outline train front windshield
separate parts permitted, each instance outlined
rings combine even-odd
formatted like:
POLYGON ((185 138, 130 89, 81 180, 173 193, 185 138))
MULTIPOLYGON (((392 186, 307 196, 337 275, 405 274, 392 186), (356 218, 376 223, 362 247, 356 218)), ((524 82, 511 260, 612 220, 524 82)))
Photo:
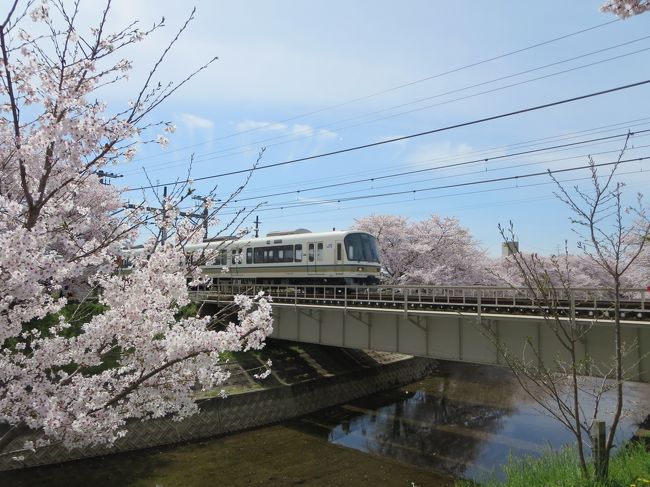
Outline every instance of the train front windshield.
POLYGON ((376 238, 370 235, 363 233, 353 233, 347 235, 344 239, 345 246, 348 260, 351 261, 379 262, 379 259, 376 238))

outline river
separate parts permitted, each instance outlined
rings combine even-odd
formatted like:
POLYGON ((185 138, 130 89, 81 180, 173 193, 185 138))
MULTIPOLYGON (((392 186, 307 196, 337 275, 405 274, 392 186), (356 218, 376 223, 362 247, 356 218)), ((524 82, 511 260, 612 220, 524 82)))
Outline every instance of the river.
MULTIPOLYGON (((329 486, 344 485, 393 485, 398 486, 453 485, 453 478, 481 479, 490 476, 501 476, 501 467, 510 456, 536 456, 549 449, 572 443, 574 438, 562 425, 542 412, 506 368, 440 362, 436 372, 419 382, 370 396, 277 425, 192 444, 135 452, 4 474, 2 485, 29 486, 120 486, 289 485, 329 486)), ((626 413, 619 432, 619 439, 629 439, 648 412, 650 401, 650 384, 626 383, 626 413)), ((602 405, 605 419, 614 402, 608 396, 602 405)))

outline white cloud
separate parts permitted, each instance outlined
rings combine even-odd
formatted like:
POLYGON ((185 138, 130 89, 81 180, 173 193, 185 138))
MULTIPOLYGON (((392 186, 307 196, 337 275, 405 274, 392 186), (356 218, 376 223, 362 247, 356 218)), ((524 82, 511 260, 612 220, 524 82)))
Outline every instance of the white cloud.
POLYGON ((180 116, 181 121, 189 127, 191 128, 210 129, 214 128, 214 121, 195 115, 187 113, 182 113, 180 116))
POLYGON ((443 143, 421 145, 410 153, 408 159, 411 165, 419 166, 422 165, 427 166, 438 165, 443 162, 453 161, 464 157, 473 152, 473 148, 470 145, 463 143, 456 144, 448 141, 443 143))
POLYGON ((301 202, 310 203, 323 204, 321 205, 328 206, 333 208, 337 208, 340 206, 339 203, 326 199, 312 198, 302 197, 298 197, 297 200, 301 202))
POLYGON ((297 137, 313 137, 321 139, 333 139, 338 138, 338 133, 325 129, 312 127, 311 125, 298 123, 290 125, 283 123, 250 120, 246 120, 236 124, 236 130, 240 132, 246 132, 254 130, 280 133, 282 135, 297 137))
POLYGON ((286 124, 261 121, 247 120, 237 123, 236 125, 236 130, 239 132, 245 132, 254 130, 263 131, 285 131, 289 128, 286 124))
POLYGON ((312 136, 314 133, 314 129, 310 125, 304 124, 295 124, 294 123, 292 132, 295 135, 312 136))
POLYGON ((318 136, 321 138, 329 139, 333 139, 338 137, 338 133, 325 129, 319 129, 318 132, 318 136))

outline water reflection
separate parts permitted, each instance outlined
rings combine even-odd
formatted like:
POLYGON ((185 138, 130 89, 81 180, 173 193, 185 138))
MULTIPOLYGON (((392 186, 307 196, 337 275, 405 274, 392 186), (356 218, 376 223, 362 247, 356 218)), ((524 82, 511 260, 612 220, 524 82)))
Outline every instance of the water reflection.
MULTIPOLYGON (((446 362, 441 362, 438 372, 425 380, 407 387, 374 395, 293 421, 292 426, 319 436, 333 443, 431 469, 458 477, 479 479, 493 473, 500 477, 500 468, 507 460, 509 455, 540 455, 547 447, 557 448, 573 441, 572 435, 560 424, 542 413, 518 385, 507 369, 446 362)), ((631 438, 645 406, 650 403, 650 387, 642 384, 630 384, 625 387, 630 404, 638 404, 636 413, 623 420, 620 437, 631 438)))

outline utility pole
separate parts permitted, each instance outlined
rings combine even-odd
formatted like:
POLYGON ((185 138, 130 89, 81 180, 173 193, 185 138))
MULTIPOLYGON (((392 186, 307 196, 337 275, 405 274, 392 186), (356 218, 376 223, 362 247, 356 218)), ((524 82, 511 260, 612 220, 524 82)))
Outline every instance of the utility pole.
POLYGON ((166 219, 167 210, 166 212, 167 189, 167 186, 164 186, 163 191, 163 196, 162 219, 162 223, 163 227, 162 228, 161 241, 163 245, 164 245, 167 238, 166 219))
POLYGON ((204 237, 203 235, 204 240, 208 240, 208 214, 209 214, 207 206, 204 206, 203 211, 203 217, 204 237))
POLYGON ((257 215, 254 224, 255 222, 255 238, 258 238, 259 234, 259 224, 261 223, 259 220, 259 216, 257 215))
MULTIPOLYGON (((204 205, 201 213, 180 211, 178 216, 201 220, 201 223, 204 230, 204 239, 208 239, 209 209, 206 203, 204 205)), ((163 224, 166 219, 167 213, 166 204, 168 192, 167 191, 167 186, 163 186, 163 204, 162 208, 158 208, 146 206, 140 206, 130 203, 125 204, 125 208, 134 209, 139 208, 152 213, 162 215, 163 224)), ((161 242, 163 245, 168 237, 167 228, 163 225, 161 232, 161 242)), ((193 196, 192 199, 200 200, 205 202, 210 198, 199 196, 193 196)), ((219 198, 212 201, 221 201, 219 198)))
MULTIPOLYGON (((181 215, 191 217, 200 218, 202 219, 202 223, 204 230, 204 240, 208 239, 209 210, 206 204, 206 202, 209 198, 199 195, 195 195, 191 198, 195 200, 203 201, 204 205, 203 206, 203 210, 201 214, 191 213, 193 214, 185 214, 181 213, 181 215)), ((211 200, 217 202, 221 201, 220 199, 211 200)))

